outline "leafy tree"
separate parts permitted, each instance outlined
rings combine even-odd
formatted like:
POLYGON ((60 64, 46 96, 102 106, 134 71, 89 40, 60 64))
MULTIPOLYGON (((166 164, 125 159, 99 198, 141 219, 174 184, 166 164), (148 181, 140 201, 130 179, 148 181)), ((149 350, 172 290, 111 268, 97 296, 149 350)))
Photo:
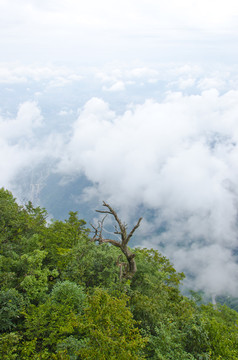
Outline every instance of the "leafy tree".
POLYGON ((19 358, 20 348, 20 344, 22 337, 19 333, 15 332, 11 332, 9 333, 1 334, 0 337, 0 358, 3 360, 18 360, 19 358))
POLYGON ((70 251, 64 255, 66 265, 61 274, 62 279, 68 279, 89 288, 101 286, 101 287, 112 288, 118 281, 119 270, 115 260, 118 255, 118 250, 106 244, 99 246, 89 241, 87 237, 80 242, 70 251))
POLYGON ((55 354, 57 349, 57 344, 61 342, 70 335, 73 334, 79 325, 79 320, 76 315, 69 306, 63 305, 55 302, 51 302, 50 299, 43 304, 37 306, 32 304, 25 314, 24 330, 24 341, 22 344, 22 349, 21 353, 24 359, 30 359, 35 358, 36 354, 41 354, 43 359, 52 359, 52 354, 55 354))
POLYGON ((10 192, 0 188, 0 287, 7 289, 13 287, 17 288, 19 291, 19 284, 22 279, 26 267, 24 263, 26 254, 41 250, 40 249, 40 234, 45 230, 46 220, 46 211, 39 208, 33 208, 31 202, 24 207, 18 205, 10 192))
POLYGON ((187 352, 183 347, 183 344, 181 340, 181 333, 178 329, 175 323, 170 323, 166 325, 161 322, 155 329, 154 335, 150 334, 148 335, 149 341, 147 348, 147 358, 155 360, 195 360, 192 354, 187 352))
POLYGON ((11 331, 15 328, 21 317, 21 314, 23 310, 24 304, 24 300, 22 295, 15 289, 8 289, 10 290, 0 291, 0 332, 11 331))
POLYGON ((26 237, 39 232, 45 227, 46 221, 47 213, 45 209, 41 209, 40 207, 34 208, 30 201, 25 207, 17 205, 16 199, 13 197, 12 193, 2 188, 0 190, 0 230, 1 252, 6 252, 10 251, 16 247, 17 249, 17 240, 23 233, 26 237))
POLYGON ((98 211, 112 216, 116 223, 115 233, 121 240, 103 238, 103 219, 99 224, 91 240, 84 220, 79 220, 77 212, 69 212, 69 218, 64 221, 54 221, 50 224, 46 222, 47 215, 46 211, 29 203, 24 206, 20 206, 9 191, 0 188, 0 358, 6 360, 62 360, 101 359, 216 360, 222 359, 233 360, 238 359, 238 317, 237 312, 218 304, 215 308, 212 304, 202 305, 201 299, 195 302, 197 296, 193 293, 193 300, 182 295, 179 288, 184 276, 176 271, 170 261, 156 250, 150 249, 129 249, 128 242, 140 224, 141 218, 130 232, 110 206, 104 202, 107 211, 98 211))
POLYGON ((88 340, 87 346, 83 347, 79 350, 79 355, 84 359, 136 359, 143 359, 143 349, 146 343, 146 339, 143 339, 137 327, 132 314, 127 306, 128 299, 125 294, 118 298, 111 296, 107 291, 100 289, 96 289, 94 293, 89 299, 89 306, 85 310, 81 331, 83 331, 84 335, 88 340))
POLYGON ((8 191, 1 188, 0 191, 0 234, 1 248, 1 252, 11 250, 10 244, 12 240, 22 232, 26 227, 26 222, 23 215, 22 211, 22 207, 17 204, 12 194, 8 191))
MULTIPOLYGON (((26 271, 24 279, 21 281, 20 285, 21 289, 25 291, 27 295, 31 302, 38 302, 43 301, 45 297, 48 290, 48 277, 50 273, 49 269, 43 266, 43 261, 46 255, 46 251, 36 250, 30 255, 26 254, 22 255, 21 259, 26 265, 26 271)), ((58 275, 56 269, 52 274, 58 275)))
POLYGON ((78 212, 69 212, 69 219, 62 221, 57 220, 52 222, 47 229, 46 233, 42 240, 43 248, 47 249, 47 254, 46 261, 48 265, 52 268, 57 268, 60 270, 66 266, 66 262, 67 258, 64 256, 75 246, 86 238, 89 231, 85 226, 85 221, 78 219, 78 212))
POLYGON ((79 358, 81 349, 87 347, 88 342, 88 338, 80 339, 76 338, 76 337, 71 335, 65 339, 57 345, 57 350, 56 352, 60 359, 78 360, 79 358))
POLYGON ((238 358, 238 333, 237 329, 238 323, 238 316, 237 312, 229 308, 225 305, 219 305, 216 310, 212 304, 202 305, 201 308, 205 331, 207 332, 209 340, 209 348, 211 355, 211 359, 214 360, 221 359, 234 360, 238 358))
POLYGON ((141 321, 142 327, 151 329, 152 332, 158 323, 165 321, 166 322, 168 318, 173 319, 175 316, 177 321, 179 316, 185 317, 189 310, 189 307, 184 302, 184 297, 182 297, 179 291, 179 285, 184 276, 183 274, 177 273, 169 261, 156 250, 140 249, 135 250, 137 260, 138 268, 137 272, 131 282, 130 304, 134 315, 137 320, 141 321))
POLYGON ((74 283, 67 280, 63 282, 58 282, 53 288, 51 293, 50 296, 52 303, 62 304, 63 305, 67 306, 71 309, 76 313, 81 313, 86 304, 87 300, 87 297, 83 290, 80 286, 75 283, 74 283))

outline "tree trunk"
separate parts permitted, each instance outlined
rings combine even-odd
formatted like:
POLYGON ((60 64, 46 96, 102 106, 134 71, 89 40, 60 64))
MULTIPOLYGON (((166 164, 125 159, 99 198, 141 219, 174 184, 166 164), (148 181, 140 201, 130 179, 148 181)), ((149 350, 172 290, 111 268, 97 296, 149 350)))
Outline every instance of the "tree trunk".
POLYGON ((127 234, 127 225, 122 223, 117 214, 115 210, 113 210, 109 204, 103 202, 103 206, 105 206, 108 210, 104 211, 100 210, 96 210, 97 212, 107 214, 113 215, 114 218, 118 226, 115 226, 115 230, 114 234, 121 235, 121 241, 110 239, 104 239, 102 235, 103 229, 103 224, 106 216, 100 221, 97 228, 92 225, 95 232, 93 237, 90 241, 98 241, 99 244, 104 243, 109 243, 115 246, 120 248, 122 252, 126 257, 127 263, 123 262, 119 263, 120 255, 117 261, 117 264, 120 268, 120 276, 119 274, 120 281, 123 279, 132 279, 136 272, 137 268, 135 258, 136 255, 128 248, 127 244, 137 228, 138 228, 142 219, 140 217, 137 223, 130 232, 131 233, 127 234), (119 226, 119 229, 116 227, 119 226))

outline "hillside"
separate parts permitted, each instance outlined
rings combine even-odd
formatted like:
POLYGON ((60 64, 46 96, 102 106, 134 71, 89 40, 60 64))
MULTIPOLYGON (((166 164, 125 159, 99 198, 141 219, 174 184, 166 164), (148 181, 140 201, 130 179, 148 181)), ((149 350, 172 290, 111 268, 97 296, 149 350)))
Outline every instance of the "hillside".
MULTIPOLYGON (((190 298, 183 296, 179 289, 185 275, 176 271, 170 261, 156 250, 143 248, 130 249, 136 264, 136 270, 130 277, 120 276, 120 267, 127 267, 126 257, 119 262, 120 248, 112 244, 98 241, 91 241, 92 236, 85 221, 80 219, 77 212, 70 212, 68 218, 63 221, 55 220, 48 224, 46 211, 29 203, 24 206, 19 206, 11 193, 3 188, 0 191, 0 312, 0 358, 4 360, 51 359, 65 360, 90 359, 120 359, 197 360, 216 360, 221 359, 234 360, 238 358, 238 313, 224 305, 201 304, 196 293, 190 298)), ((132 235, 136 238, 136 230, 132 235)))

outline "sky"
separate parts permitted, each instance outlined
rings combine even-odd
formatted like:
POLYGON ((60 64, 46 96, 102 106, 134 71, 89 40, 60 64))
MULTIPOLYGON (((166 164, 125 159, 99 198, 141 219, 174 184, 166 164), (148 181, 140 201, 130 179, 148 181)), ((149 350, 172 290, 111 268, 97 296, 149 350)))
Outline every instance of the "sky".
POLYGON ((58 180, 54 188, 68 186, 76 179, 87 178, 78 195, 68 193, 73 205, 100 207, 102 200, 108 201, 128 223, 133 223, 139 215, 143 217, 137 245, 156 248, 170 258, 177 269, 191 275, 184 283, 195 290, 202 289, 212 295, 225 293, 238 296, 237 234, 238 170, 238 2, 230 0, 205 1, 181 0, 177 1, 137 0, 68 1, 0 0, 0 186, 10 189, 19 200, 32 200, 35 183, 39 184, 37 196, 39 201, 49 178, 54 175, 58 180))
POLYGON ((199 0, 169 0, 165 2, 152 0, 132 0, 126 1, 102 0, 98 2, 91 0, 84 2, 76 0, 51 0, 45 1, 21 0, 0 0, 0 16, 1 30, 0 43, 2 51, 2 60, 7 62, 18 61, 28 64, 32 62, 37 63, 46 62, 73 65, 102 64, 109 61, 149 61, 153 62, 164 61, 216 61, 224 60, 233 62, 232 57, 237 56, 237 26, 238 4, 233 0, 199 0))

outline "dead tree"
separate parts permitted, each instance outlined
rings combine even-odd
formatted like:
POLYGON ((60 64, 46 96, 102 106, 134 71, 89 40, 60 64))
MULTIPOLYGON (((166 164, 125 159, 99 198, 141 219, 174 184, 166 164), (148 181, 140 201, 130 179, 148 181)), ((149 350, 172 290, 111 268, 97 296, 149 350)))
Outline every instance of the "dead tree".
POLYGON ((98 241, 99 244, 108 243, 121 249, 122 253, 125 255, 127 262, 120 262, 122 255, 118 256, 117 263, 120 269, 120 281, 123 279, 132 279, 136 272, 137 268, 135 258, 136 255, 128 248, 128 243, 130 239, 133 235, 135 231, 139 226, 142 219, 140 217, 137 223, 130 232, 128 235, 127 230, 127 225, 122 223, 114 209, 112 209, 110 205, 104 202, 103 201, 103 206, 107 208, 107 210, 95 210, 98 212, 106 215, 102 220, 98 222, 98 226, 96 227, 91 224, 95 232, 91 240, 95 242, 98 241), (103 230, 103 224, 105 219, 108 214, 113 216, 116 223, 114 234, 120 235, 120 241, 112 239, 104 238, 102 234, 103 230))

